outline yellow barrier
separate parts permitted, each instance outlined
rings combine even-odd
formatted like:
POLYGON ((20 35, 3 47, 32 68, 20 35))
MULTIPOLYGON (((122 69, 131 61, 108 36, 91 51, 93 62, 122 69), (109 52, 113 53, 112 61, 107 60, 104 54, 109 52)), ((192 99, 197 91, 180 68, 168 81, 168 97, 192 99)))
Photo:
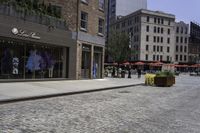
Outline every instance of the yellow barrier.
POLYGON ((150 85, 153 86, 154 84, 154 79, 156 75, 154 74, 145 74, 145 83, 146 85, 150 85))

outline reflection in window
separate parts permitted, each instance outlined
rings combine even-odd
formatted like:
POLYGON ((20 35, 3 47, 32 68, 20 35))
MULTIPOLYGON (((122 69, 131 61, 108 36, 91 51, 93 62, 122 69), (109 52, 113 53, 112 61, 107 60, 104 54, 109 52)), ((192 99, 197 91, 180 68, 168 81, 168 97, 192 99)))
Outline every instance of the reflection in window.
POLYGON ((0 40, 0 79, 31 79, 52 78, 66 78, 66 66, 66 56, 64 56, 64 52, 68 51, 67 50, 66 48, 48 45, 42 45, 44 44, 37 45, 24 42, 11 41, 5 40, 0 40))

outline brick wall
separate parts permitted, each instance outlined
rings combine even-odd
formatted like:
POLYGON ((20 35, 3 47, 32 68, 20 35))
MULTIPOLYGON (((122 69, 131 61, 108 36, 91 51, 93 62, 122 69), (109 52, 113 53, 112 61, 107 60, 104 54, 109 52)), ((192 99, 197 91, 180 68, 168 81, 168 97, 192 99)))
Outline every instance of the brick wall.
POLYGON ((77 1, 79 0, 44 0, 46 4, 51 3, 53 5, 57 5, 62 7, 62 16, 66 21, 69 26, 69 29, 73 31, 76 31, 76 26, 77 22, 76 24, 77 18, 77 1))
MULTIPOLYGON (((87 33, 91 34, 92 35, 97 35, 98 31, 98 24, 99 18, 100 18, 104 19, 104 23, 105 21, 105 16, 104 11, 100 10, 99 9, 99 4, 98 0, 92 0, 87 4, 83 4, 85 3, 80 2, 79 13, 79 17, 81 13, 81 11, 87 12, 85 13, 88 13, 88 29, 87 33)), ((80 26, 80 17, 79 18, 79 28, 80 26)))

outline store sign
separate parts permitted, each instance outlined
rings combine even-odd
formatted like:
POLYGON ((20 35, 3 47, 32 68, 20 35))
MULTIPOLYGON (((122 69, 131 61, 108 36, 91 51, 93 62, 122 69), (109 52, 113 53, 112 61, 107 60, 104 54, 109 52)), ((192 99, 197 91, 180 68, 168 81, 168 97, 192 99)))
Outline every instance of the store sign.
POLYGON ((38 36, 37 36, 35 32, 28 32, 25 30, 14 28, 13 27, 12 32, 13 34, 19 36, 26 37, 27 38, 38 39, 39 41, 40 37, 38 36))

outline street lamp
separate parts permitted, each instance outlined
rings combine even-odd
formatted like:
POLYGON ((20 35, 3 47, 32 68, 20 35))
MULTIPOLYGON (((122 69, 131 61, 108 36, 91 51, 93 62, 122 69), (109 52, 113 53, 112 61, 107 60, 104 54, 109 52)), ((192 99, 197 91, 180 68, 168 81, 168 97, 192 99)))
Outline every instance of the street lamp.
MULTIPOLYGON (((130 53, 129 58, 130 56, 129 61, 130 64, 131 58, 131 47, 132 39, 132 35, 130 31, 129 34, 129 45, 130 53)), ((131 70, 130 72, 131 68, 131 66, 129 63, 128 73, 128 78, 131 78, 131 70)))

